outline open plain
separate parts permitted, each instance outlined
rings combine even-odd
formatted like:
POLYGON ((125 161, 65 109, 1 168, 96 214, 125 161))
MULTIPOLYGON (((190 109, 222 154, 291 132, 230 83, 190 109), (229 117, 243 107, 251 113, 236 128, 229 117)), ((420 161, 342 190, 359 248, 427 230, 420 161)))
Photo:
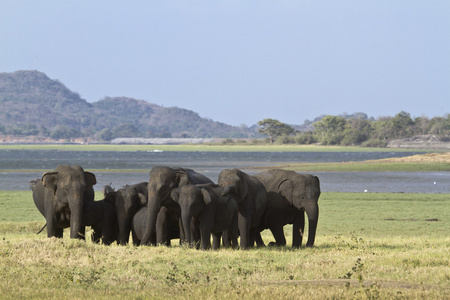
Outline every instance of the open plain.
MULTIPOLYGON (((63 239, 48 239, 44 233, 35 234, 46 223, 34 206, 30 191, 0 191, 0 291, 2 299, 107 299, 129 298, 134 299, 256 299, 445 299, 450 297, 450 199, 449 194, 401 193, 322 193, 319 200, 320 214, 315 246, 311 248, 292 249, 289 244, 292 235, 291 226, 284 227, 289 246, 256 248, 247 251, 222 249, 218 251, 199 251, 179 245, 177 240, 172 240, 172 247, 103 246, 87 241, 69 240, 67 230, 63 239)), ((270 231, 263 231, 263 239, 267 243, 273 240, 270 231)), ((419 158, 415 157, 394 163, 406 164, 419 158)), ((428 158, 436 160, 437 156, 425 154, 428 158)), ((442 165, 449 164, 448 160, 439 161, 442 165)), ((97 192, 96 201, 102 197, 97 192)))

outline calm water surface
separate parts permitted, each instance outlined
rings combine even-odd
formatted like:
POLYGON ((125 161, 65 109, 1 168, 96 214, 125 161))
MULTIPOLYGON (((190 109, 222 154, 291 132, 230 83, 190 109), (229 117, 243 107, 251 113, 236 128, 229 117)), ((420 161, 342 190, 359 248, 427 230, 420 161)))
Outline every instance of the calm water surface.
MULTIPOLYGON (((73 151, 43 150, 0 150, 0 170, 14 170, 18 172, 0 172, 0 190, 29 190, 29 181, 35 178, 39 178, 43 173, 63 164, 79 165, 86 169, 128 169, 139 170, 135 172, 95 172, 98 182, 94 189, 99 191, 106 183, 118 188, 125 184, 130 184, 149 180, 149 170, 154 166, 161 165, 190 168, 205 175, 216 182, 221 170, 227 168, 239 168, 250 174, 256 173, 252 169, 244 170, 248 167, 274 165, 281 163, 296 162, 328 162, 361 161, 372 159, 409 156, 423 152, 169 152, 140 151, 136 152, 95 152, 73 151), (32 169, 43 170, 38 172, 21 172, 21 170, 32 169)), ((375 192, 450 193, 450 172, 314 172, 320 178, 322 191, 351 192, 375 192)))

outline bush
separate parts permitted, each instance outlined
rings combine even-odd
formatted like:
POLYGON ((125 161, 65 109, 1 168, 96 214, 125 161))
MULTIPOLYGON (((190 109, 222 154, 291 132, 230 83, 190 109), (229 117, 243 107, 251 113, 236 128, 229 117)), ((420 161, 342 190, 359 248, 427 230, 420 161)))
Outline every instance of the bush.
POLYGON ((312 132, 308 131, 310 132, 304 132, 297 134, 294 138, 296 143, 299 144, 307 145, 312 144, 317 142, 317 140, 312 132))
POLYGON ((366 147, 373 147, 384 148, 386 147, 388 143, 387 141, 374 138, 372 138, 362 143, 361 146, 366 147))

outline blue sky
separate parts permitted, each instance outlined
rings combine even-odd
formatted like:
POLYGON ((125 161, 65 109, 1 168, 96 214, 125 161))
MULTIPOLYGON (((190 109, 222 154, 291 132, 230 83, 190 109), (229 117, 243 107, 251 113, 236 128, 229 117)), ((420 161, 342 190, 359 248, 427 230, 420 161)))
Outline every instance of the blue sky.
POLYGON ((390 0, 364 1, 282 1, 94 1, 0 0, 0 72, 12 72, 18 70, 37 70, 45 73, 52 79, 57 79, 89 102, 95 102, 106 96, 125 96, 144 100, 167 107, 175 106, 195 111, 203 117, 233 125, 252 125, 265 118, 273 118, 289 124, 301 124, 320 115, 362 112, 374 117, 393 116, 401 111, 409 112, 413 117, 436 117, 450 113, 450 1, 394 1, 390 0))

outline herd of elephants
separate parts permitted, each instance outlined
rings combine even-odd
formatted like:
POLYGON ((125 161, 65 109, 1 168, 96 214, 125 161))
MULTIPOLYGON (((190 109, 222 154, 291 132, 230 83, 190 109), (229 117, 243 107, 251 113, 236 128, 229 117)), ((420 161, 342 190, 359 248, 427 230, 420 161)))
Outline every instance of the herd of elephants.
POLYGON ((114 242, 125 246, 129 241, 131 232, 133 244, 138 245, 170 245, 171 239, 180 239, 180 243, 184 243, 205 250, 211 248, 218 249, 222 241, 223 247, 246 249, 255 246, 265 246, 260 234, 263 229, 270 229, 276 241, 270 245, 285 246, 286 242, 283 227, 287 224, 293 224, 292 247, 301 247, 305 223, 305 211, 308 217, 308 233, 307 248, 314 245, 319 212, 318 201, 320 194, 320 183, 316 176, 278 169, 269 170, 252 176, 238 169, 222 169, 216 184, 205 176, 190 169, 161 166, 151 168, 149 181, 125 186, 116 191, 108 185, 103 188, 104 200, 94 201, 94 188, 97 179, 93 173, 84 171, 81 166, 57 166, 54 171, 44 173, 41 178, 30 182, 34 203, 46 220, 47 233, 48 237, 62 237, 64 228, 70 227, 70 238, 85 239, 85 226, 89 226, 93 229, 92 240, 109 245, 114 242))

